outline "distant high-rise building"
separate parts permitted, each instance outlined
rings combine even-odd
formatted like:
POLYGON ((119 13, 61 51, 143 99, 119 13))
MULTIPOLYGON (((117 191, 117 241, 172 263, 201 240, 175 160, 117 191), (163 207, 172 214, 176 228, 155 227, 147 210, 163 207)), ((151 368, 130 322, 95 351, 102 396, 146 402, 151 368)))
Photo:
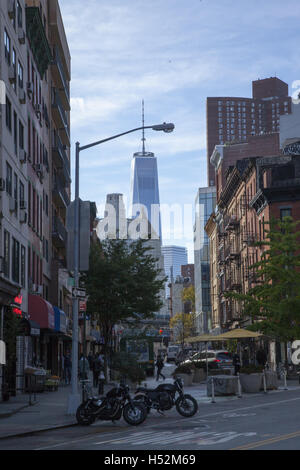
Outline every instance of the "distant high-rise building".
MULTIPOLYGON (((181 276, 181 266, 187 264, 188 259, 187 252, 187 248, 178 246, 162 246, 162 253, 164 257, 164 265, 165 273, 168 278, 167 284, 175 281, 177 276, 181 276)), ((166 290, 168 294, 168 289, 166 289, 166 290)))
POLYGON ((278 133, 280 126, 280 116, 291 113, 291 99, 288 95, 288 85, 284 82, 276 77, 266 78, 267 79, 257 80, 252 82, 252 98, 230 97, 211 97, 207 98, 207 164, 208 186, 215 186, 215 170, 210 162, 210 158, 216 145, 222 145, 228 142, 247 142, 251 136, 272 133, 278 133))
POLYGON ((161 239, 162 234, 161 229, 160 202, 158 180, 157 159, 153 153, 147 152, 143 148, 143 152, 134 153, 131 168, 131 216, 134 218, 143 214, 150 223, 157 237, 161 239))
POLYGON ((210 269, 209 246, 209 240, 204 228, 210 216, 215 209, 216 195, 215 187, 209 187, 207 188, 199 188, 197 194, 195 203, 196 207, 195 215, 194 238, 194 263, 195 299, 196 321, 196 329, 199 334, 207 333, 210 328, 210 312, 211 308, 210 293, 210 269))

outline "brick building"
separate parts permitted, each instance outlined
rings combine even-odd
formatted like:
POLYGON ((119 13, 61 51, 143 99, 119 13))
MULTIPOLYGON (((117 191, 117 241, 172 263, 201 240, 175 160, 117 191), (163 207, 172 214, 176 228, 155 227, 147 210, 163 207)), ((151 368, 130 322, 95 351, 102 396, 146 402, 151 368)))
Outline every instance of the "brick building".
POLYGON ((252 82, 252 98, 230 97, 207 97, 207 164, 208 186, 214 186, 215 182, 215 176, 214 169, 210 161, 210 158, 216 145, 222 145, 226 143, 241 142, 247 142, 254 135, 259 135, 269 133, 279 132, 280 128, 280 116, 291 112, 291 99, 288 95, 288 85, 284 82, 276 77, 266 78, 267 79, 257 80, 252 82))

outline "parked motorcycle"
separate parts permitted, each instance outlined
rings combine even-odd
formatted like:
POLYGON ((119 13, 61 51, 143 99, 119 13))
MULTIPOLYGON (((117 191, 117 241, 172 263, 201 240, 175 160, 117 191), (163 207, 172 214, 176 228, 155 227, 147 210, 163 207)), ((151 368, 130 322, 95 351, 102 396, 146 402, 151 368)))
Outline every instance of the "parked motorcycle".
POLYGON ((198 404, 194 397, 184 393, 183 382, 181 378, 174 376, 174 384, 160 384, 156 389, 150 389, 143 387, 138 388, 135 393, 134 399, 144 403, 149 413, 152 407, 160 413, 171 409, 175 405, 177 412, 184 417, 192 417, 198 412, 198 404), (177 393, 179 396, 176 398, 177 393))
POLYGON ((97 420, 115 421, 120 419, 123 415, 124 419, 128 424, 136 426, 144 422, 147 416, 147 411, 143 403, 133 401, 130 396, 129 389, 124 383, 120 383, 119 387, 115 387, 111 390, 103 397, 93 397, 90 390, 86 391, 85 396, 87 396, 86 400, 78 407, 76 414, 77 422, 82 425, 90 425, 97 420))

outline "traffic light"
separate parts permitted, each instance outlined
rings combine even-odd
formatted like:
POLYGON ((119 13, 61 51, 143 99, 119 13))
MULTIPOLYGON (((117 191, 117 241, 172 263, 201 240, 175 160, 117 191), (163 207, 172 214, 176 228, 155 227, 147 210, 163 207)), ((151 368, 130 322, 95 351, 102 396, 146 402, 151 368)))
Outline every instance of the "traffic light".
POLYGON ((163 334, 163 330, 161 328, 159 331, 160 336, 161 335, 163 334))

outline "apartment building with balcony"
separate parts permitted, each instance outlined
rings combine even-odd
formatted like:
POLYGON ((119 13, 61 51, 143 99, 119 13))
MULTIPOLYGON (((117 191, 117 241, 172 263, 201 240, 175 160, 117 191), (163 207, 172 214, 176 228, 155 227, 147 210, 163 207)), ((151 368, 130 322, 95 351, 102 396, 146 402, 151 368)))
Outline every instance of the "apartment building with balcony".
POLYGON ((27 209, 27 200, 26 127, 27 118, 26 99, 26 80, 25 76, 26 62, 25 27, 25 7, 24 0, 14 2, 4 1, 0 3, 0 21, 1 47, 0 62, 1 97, 0 132, 1 137, 0 160, 0 306, 3 317, 5 314, 4 310, 18 297, 19 308, 16 313, 28 313, 27 302, 27 264, 28 242, 27 209))
MULTIPOLYGON (((0 303, 2 318, 5 323, 5 310, 15 301, 19 306, 13 311, 27 322, 27 332, 23 339, 16 338, 18 374, 23 374, 26 360, 30 365, 34 358, 54 372, 59 372, 58 355, 58 343, 62 342, 66 328, 65 313, 57 307, 62 305, 59 285, 65 285, 65 277, 53 269, 53 259, 62 261, 66 248, 67 236, 65 226, 65 216, 70 194, 70 168, 69 149, 70 145, 69 110, 70 56, 57 0, 3 0, 0 4, 1 45, 2 49, 0 74, 1 84, 0 91, 4 98, 0 120, 1 143, 0 158, 0 303), (31 331, 38 332, 38 338, 31 337, 31 331), (54 284, 58 287, 55 296, 53 292, 54 284), (66 75, 61 72, 62 67, 66 69, 66 75)), ((66 296, 70 299, 70 292, 67 288, 66 296)), ((66 269, 66 265, 58 265, 66 269)), ((70 305, 68 309, 71 316, 70 305)))
POLYGON ((245 326, 252 321, 243 316, 242 306, 239 301, 226 298, 224 294, 232 291, 245 293, 260 282, 255 273, 253 265, 261 259, 263 248, 255 246, 255 241, 264 241, 266 234, 266 223, 273 217, 279 219, 289 215, 298 221, 300 214, 300 155, 294 155, 294 148, 287 144, 280 155, 261 157, 252 157, 237 161, 235 165, 227 169, 226 182, 217 201, 217 208, 213 220, 206 226, 206 230, 210 237, 211 248, 216 254, 211 257, 211 271, 216 271, 216 277, 219 283, 215 289, 219 301, 213 300, 217 313, 213 314, 223 330, 231 329, 237 326, 245 326), (213 270, 212 261, 217 259, 217 269, 213 270))

